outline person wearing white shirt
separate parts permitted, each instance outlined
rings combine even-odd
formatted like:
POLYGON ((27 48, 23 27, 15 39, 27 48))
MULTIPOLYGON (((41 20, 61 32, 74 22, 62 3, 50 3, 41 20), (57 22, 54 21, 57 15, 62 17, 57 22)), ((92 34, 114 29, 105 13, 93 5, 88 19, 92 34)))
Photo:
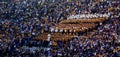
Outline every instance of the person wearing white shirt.
POLYGON ((54 28, 51 28, 50 31, 53 32, 54 32, 54 28))
POLYGON ((70 31, 71 32, 72 32, 71 28, 70 31))
POLYGON ((48 38, 47 41, 50 41, 51 34, 48 34, 48 38))
POLYGON ((92 15, 90 13, 90 18, 92 18, 92 15))
POLYGON ((60 29, 60 32, 63 32, 63 29, 60 29))
POLYGON ((86 16, 83 14, 83 18, 84 20, 86 16))
POLYGON ((55 32, 58 32, 58 29, 55 29, 55 32))
POLYGON ((64 31, 67 32, 66 28, 64 31))
POLYGON ((76 32, 76 30, 73 31, 76 32))
POLYGON ((102 13, 101 15, 100 13, 100 18, 103 17, 102 13))

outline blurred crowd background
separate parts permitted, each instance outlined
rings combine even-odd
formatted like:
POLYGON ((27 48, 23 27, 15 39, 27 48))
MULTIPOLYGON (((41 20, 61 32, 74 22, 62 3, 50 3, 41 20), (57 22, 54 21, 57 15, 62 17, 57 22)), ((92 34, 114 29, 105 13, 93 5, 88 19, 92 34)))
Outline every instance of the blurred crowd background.
POLYGON ((49 57, 120 57, 120 1, 118 0, 0 0, 0 56, 5 57, 49 57), (63 20, 66 20, 68 16, 78 14, 96 14, 94 13, 105 14, 110 13, 110 16, 107 21, 104 22, 103 25, 96 27, 95 30, 93 30, 80 34, 80 36, 75 38, 68 41, 41 41, 43 40, 39 41, 34 40, 35 37, 42 34, 43 33, 42 31, 44 28, 46 32, 49 31, 51 25, 52 26, 53 26, 63 20))

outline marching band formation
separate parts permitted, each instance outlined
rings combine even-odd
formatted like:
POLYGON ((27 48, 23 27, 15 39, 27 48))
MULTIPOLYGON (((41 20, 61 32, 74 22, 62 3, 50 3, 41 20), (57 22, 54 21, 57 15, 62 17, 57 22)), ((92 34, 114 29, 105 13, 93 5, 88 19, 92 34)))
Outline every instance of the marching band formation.
POLYGON ((66 19, 84 19, 82 20, 86 19, 99 18, 108 18, 110 15, 110 13, 106 14, 81 14, 75 15, 71 15, 66 19))
POLYGON ((51 27, 50 30, 51 33, 56 32, 54 33, 61 32, 59 33, 65 32, 63 33, 71 32, 69 33, 76 32, 81 32, 88 29, 94 28, 97 24, 93 23, 83 23, 79 24, 59 24, 55 27, 51 27))

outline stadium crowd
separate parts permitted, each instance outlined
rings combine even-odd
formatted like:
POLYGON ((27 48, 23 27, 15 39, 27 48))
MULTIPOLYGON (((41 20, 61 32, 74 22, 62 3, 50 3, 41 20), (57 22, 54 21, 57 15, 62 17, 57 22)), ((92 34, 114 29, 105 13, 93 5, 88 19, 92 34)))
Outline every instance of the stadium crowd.
POLYGON ((8 4, 7 0, 6 2, 0 2, 0 56, 5 57, 3 56, 10 57, 21 57, 19 56, 28 57, 54 57, 58 56, 69 57, 113 57, 119 57, 120 55, 120 16, 120 1, 118 0, 108 0, 110 1, 104 0, 12 0, 8 4), (72 14, 72 15, 79 14, 96 14, 94 13, 105 14, 110 13, 110 15, 109 20, 105 21, 104 24, 98 27, 97 26, 95 30, 92 30, 82 34, 82 36, 80 33, 80 36, 70 40, 66 42, 62 41, 38 41, 34 40, 35 36, 43 34, 42 29, 45 29, 46 33, 50 28, 48 27, 53 26, 63 20, 67 19, 68 16, 72 14))

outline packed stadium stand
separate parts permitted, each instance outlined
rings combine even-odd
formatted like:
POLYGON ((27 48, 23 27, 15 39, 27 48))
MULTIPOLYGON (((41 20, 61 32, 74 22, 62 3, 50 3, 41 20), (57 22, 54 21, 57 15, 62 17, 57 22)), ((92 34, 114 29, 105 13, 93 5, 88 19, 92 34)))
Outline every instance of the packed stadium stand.
POLYGON ((0 0, 0 57, 120 57, 120 1, 118 0, 0 0))

